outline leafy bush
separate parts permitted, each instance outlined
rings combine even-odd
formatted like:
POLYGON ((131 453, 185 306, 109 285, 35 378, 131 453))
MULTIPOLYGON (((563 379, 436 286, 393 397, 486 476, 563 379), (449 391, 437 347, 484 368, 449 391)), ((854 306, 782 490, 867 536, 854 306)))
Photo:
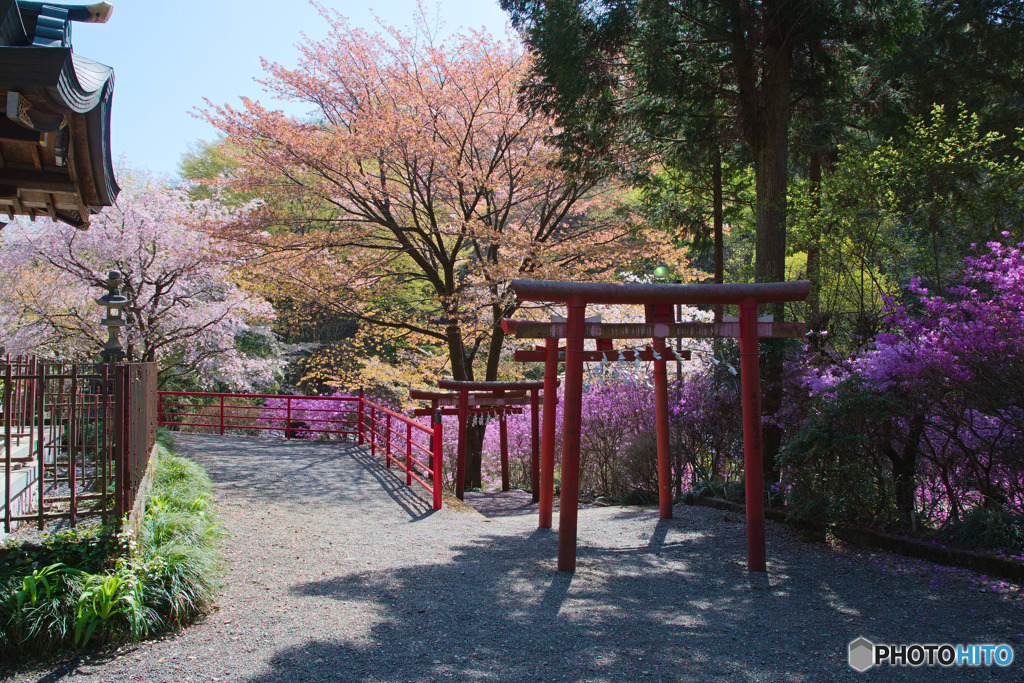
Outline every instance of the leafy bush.
POLYGON ((780 460, 789 486, 790 517, 796 521, 841 522, 870 526, 893 522, 896 516, 894 486, 885 453, 893 436, 893 424, 900 414, 900 405, 890 395, 875 391, 853 377, 836 386, 833 392, 819 397, 806 419, 780 452, 780 460))
POLYGON ((1010 553, 1024 553, 1024 516, 1010 514, 1004 511, 976 507, 956 523, 951 526, 950 537, 959 544, 976 549, 1003 549, 1010 553))
POLYGON ((27 542, 14 543, 0 549, 0 580, 15 574, 21 574, 57 564, 68 566, 90 573, 99 573, 109 566, 112 554, 117 551, 118 542, 113 525, 97 526, 93 525, 60 531, 44 537, 39 543, 27 542))
POLYGON ((157 439, 161 446, 154 482, 138 541, 126 535, 113 535, 110 526, 63 532, 46 537, 41 544, 18 544, 0 552, 0 654, 11 658, 28 654, 49 654, 90 646, 110 646, 179 628, 210 608, 218 588, 222 564, 219 543, 223 533, 211 503, 212 482, 195 462, 171 454, 165 433, 157 439))
POLYGON ((163 457, 156 473, 153 490, 139 536, 138 553, 133 559, 133 567, 142 585, 147 604, 158 616, 160 630, 177 628, 209 609, 217 592, 223 562, 219 549, 223 532, 211 503, 212 482, 200 466, 193 461, 175 456, 163 457))
POLYGON ((718 481, 699 480, 692 485, 692 492, 698 496, 712 497, 739 503, 745 503, 745 491, 744 484, 739 481, 722 482, 718 481))

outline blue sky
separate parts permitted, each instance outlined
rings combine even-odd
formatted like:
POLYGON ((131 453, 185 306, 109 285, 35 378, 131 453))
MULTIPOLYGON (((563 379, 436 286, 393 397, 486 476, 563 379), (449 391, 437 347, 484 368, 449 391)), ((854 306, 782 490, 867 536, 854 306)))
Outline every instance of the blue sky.
MULTIPOLYGON (((298 61, 296 46, 303 32, 315 41, 327 35, 327 25, 310 4, 301 0, 205 0, 181 0, 171 3, 154 0, 112 0, 115 9, 106 25, 73 24, 72 42, 76 53, 114 67, 116 80, 113 104, 112 145, 115 158, 124 156, 131 167, 169 175, 176 174, 178 161, 192 143, 217 137, 213 127, 189 114, 207 98, 218 103, 234 103, 243 95, 269 101, 262 88, 252 80, 261 75, 260 56, 292 67, 298 61)), ((436 6, 448 32, 462 27, 483 28, 497 35, 505 31, 505 16, 494 0, 441 0, 436 6)), ((390 25, 405 26, 411 23, 416 0, 378 0, 365 3, 348 3, 327 0, 322 4, 340 11, 356 26, 375 29, 374 14, 390 25)))

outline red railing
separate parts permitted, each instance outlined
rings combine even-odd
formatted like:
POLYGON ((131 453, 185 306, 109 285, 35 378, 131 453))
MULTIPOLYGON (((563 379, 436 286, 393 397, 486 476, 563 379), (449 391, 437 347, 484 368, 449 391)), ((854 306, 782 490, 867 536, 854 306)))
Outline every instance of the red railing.
POLYGON ((354 436, 362 443, 362 431, 360 427, 361 396, 308 396, 203 392, 183 392, 161 391, 159 395, 159 423, 163 425, 213 430, 222 435, 228 430, 280 432, 285 438, 317 438, 317 435, 354 436), (200 402, 187 401, 197 398, 200 402))
POLYGON ((434 414, 432 427, 428 427, 414 420, 363 398, 362 404, 366 422, 370 429, 369 435, 371 455, 375 455, 378 449, 384 449, 386 467, 390 468, 393 462, 406 473, 406 484, 411 485, 413 478, 433 494, 433 509, 441 509, 442 465, 442 424, 440 410, 434 414), (416 440, 415 436, 427 441, 426 446, 416 440), (429 465, 422 460, 425 455, 429 460, 429 465), (428 475, 432 479, 430 484, 425 479, 428 475), (395 429, 395 424, 402 425, 395 429))
POLYGON ((405 472, 407 486, 415 479, 432 494, 434 509, 442 509, 442 426, 439 412, 433 416, 433 424, 429 426, 365 399, 361 393, 357 396, 309 396, 161 391, 159 395, 159 424, 173 428, 210 431, 222 435, 228 430, 265 432, 288 439, 349 438, 362 445, 369 439, 371 454, 376 456, 378 448, 384 451, 386 467, 390 469, 393 463, 405 472))

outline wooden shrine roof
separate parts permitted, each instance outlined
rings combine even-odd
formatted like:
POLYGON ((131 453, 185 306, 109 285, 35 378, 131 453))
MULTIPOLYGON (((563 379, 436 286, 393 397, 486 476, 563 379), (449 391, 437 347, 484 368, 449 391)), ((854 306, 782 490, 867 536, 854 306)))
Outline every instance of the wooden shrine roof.
POLYGON ((6 105, 6 116, 0 118, 0 213, 34 217, 45 216, 85 229, 91 214, 113 204, 119 192, 112 165, 110 141, 110 118, 114 79, 113 68, 73 53, 71 42, 72 21, 105 22, 113 7, 105 2, 86 6, 24 0, 0 0, 0 101, 6 105))

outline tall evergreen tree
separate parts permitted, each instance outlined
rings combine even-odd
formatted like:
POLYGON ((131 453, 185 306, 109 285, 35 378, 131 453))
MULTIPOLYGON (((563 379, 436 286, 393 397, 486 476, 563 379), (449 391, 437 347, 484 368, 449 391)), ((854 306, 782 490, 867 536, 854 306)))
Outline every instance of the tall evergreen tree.
MULTIPOLYGON (((893 44, 895 35, 911 24, 917 8, 916 0, 843 2, 836 0, 727 0, 711 3, 694 0, 499 0, 537 56, 525 97, 536 107, 552 113, 561 131, 557 137, 564 163, 578 172, 613 166, 667 127, 689 132, 676 137, 693 140, 693 132, 710 127, 729 131, 748 148, 755 174, 755 281, 773 282, 785 279, 787 187, 790 175, 790 137, 795 104, 812 97, 849 62, 835 57, 847 46, 870 37, 881 44, 893 44)), ((770 355, 764 413, 773 415, 781 405, 781 357, 770 355)), ((773 479, 779 476, 773 460, 781 440, 781 431, 770 427, 765 433, 766 475, 773 479)))

